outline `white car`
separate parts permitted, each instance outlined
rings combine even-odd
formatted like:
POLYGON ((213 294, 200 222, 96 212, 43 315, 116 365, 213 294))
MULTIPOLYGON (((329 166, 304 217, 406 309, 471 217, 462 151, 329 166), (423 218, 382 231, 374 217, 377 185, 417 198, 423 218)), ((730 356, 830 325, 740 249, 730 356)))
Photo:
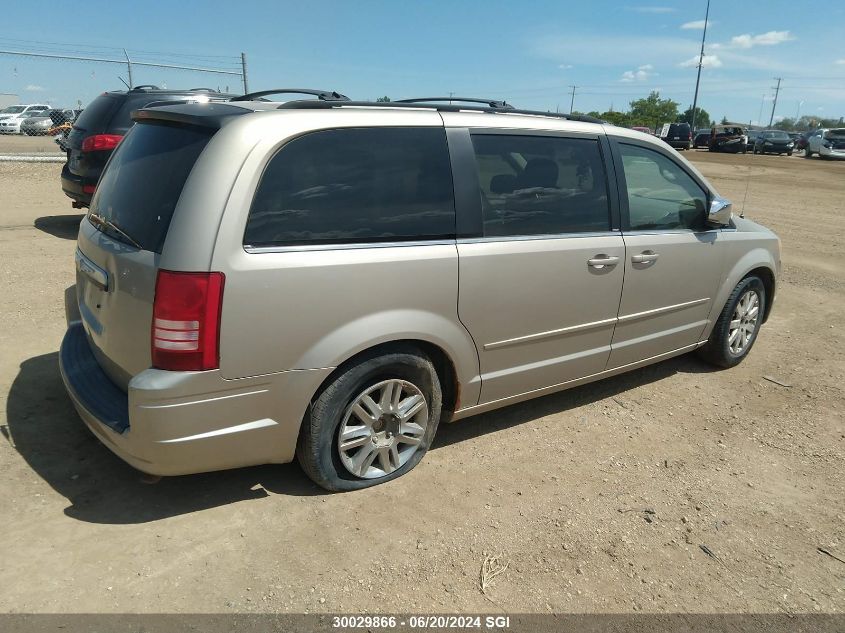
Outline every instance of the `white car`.
POLYGON ((22 104, 7 107, 0 111, 0 134, 20 134, 20 127, 22 122, 26 119, 35 116, 40 113, 51 109, 50 105, 42 104, 22 104))
POLYGON ((808 138, 808 143, 805 153, 805 158, 810 158, 813 154, 817 154, 821 158, 845 158, 845 128, 832 128, 830 129, 819 129, 813 135, 808 138))

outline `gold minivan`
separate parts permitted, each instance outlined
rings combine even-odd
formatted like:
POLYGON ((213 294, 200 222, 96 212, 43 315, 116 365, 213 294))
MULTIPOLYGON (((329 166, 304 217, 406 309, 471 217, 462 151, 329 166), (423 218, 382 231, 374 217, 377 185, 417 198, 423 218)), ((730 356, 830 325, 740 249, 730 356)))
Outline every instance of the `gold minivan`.
POLYGON ((313 481, 330 490, 354 490, 393 479, 413 469, 430 446, 438 425, 581 384, 696 350, 708 361, 729 368, 747 356, 772 306, 780 264, 779 241, 772 231, 731 213, 731 208, 693 166, 655 137, 583 117, 519 110, 499 101, 431 99, 386 103, 356 102, 332 91, 307 91, 310 98, 274 103, 265 91, 223 103, 172 104, 143 108, 106 166, 78 235, 76 286, 67 295, 68 328, 59 359, 64 383, 82 419, 111 450, 143 472, 167 476, 297 459, 313 481))

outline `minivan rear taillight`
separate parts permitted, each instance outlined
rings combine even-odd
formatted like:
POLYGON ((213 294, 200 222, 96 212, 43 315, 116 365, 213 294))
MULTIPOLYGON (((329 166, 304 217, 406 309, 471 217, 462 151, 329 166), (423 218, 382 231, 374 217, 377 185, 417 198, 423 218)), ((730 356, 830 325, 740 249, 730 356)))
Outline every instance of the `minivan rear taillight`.
POLYGON ((96 135, 90 136, 83 140, 81 148, 83 152, 94 151, 109 150, 113 149, 119 144, 123 137, 122 135, 110 134, 100 134, 96 135))
POLYGON ((199 273, 159 270, 157 275, 153 312, 151 343, 152 366, 159 369, 179 371, 199 371, 219 368, 219 330, 225 274, 219 272, 199 273))

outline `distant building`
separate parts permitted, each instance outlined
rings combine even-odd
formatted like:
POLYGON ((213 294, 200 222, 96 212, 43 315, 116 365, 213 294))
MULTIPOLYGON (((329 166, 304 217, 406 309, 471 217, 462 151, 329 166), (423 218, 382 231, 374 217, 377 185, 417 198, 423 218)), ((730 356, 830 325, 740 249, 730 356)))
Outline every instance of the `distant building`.
POLYGON ((0 93, 0 109, 6 108, 11 105, 17 105, 20 101, 19 96, 15 94, 7 93, 0 93))

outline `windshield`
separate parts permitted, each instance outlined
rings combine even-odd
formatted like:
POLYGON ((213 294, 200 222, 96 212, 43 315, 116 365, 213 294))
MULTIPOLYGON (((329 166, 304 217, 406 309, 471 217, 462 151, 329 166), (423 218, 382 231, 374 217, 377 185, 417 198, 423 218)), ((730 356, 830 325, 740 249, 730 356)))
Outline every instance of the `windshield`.
POLYGON ((90 208, 91 222, 118 240, 140 246, 144 250, 160 252, 175 208, 185 183, 197 159, 214 132, 206 129, 150 123, 142 123, 134 126, 124 138, 111 158, 97 186, 90 208), (110 234, 106 223, 111 223, 114 230, 110 234))
POLYGON ((0 110, 0 114, 15 114, 23 112, 26 106, 10 106, 2 110, 0 110))
POLYGON ((832 129, 827 131, 825 135, 828 138, 834 137, 841 138, 845 137, 845 128, 840 128, 838 129, 832 129))
POLYGON ((769 131, 761 133, 761 137, 765 139, 783 140, 787 140, 789 139, 788 135, 784 132, 780 131, 769 131))

